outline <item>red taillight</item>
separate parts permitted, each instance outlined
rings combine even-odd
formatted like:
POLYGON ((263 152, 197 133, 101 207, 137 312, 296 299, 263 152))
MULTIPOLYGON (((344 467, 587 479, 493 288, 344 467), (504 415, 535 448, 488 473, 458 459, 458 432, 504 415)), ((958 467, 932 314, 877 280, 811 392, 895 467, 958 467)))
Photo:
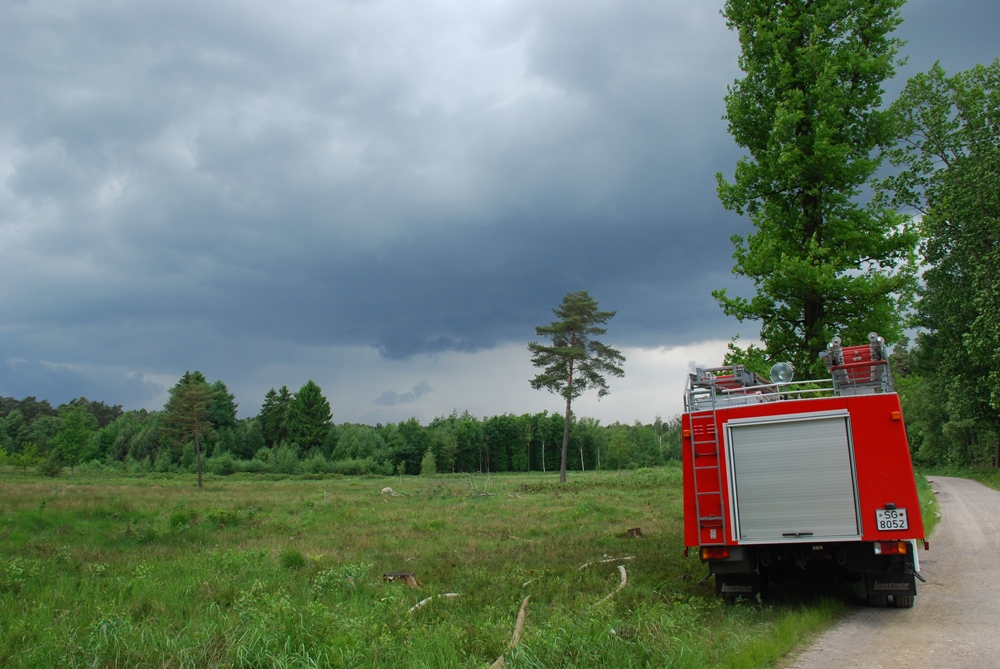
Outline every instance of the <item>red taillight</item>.
POLYGON ((897 541, 892 541, 888 542, 877 542, 875 545, 875 550, 876 554, 887 555, 903 555, 907 553, 907 542, 897 541))
POLYGON ((701 547, 700 556, 702 561, 722 559, 727 559, 730 555, 730 551, 728 547, 701 547))

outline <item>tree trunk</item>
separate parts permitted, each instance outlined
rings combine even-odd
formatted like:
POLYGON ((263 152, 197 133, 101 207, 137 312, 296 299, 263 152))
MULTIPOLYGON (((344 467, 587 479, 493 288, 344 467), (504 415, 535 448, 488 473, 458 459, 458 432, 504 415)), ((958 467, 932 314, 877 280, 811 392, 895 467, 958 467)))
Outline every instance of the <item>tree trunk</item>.
POLYGON ((195 436, 195 441, 197 464, 198 488, 203 489, 202 466, 202 461, 201 456, 199 435, 196 429, 195 436))
POLYGON ((561 454, 560 475, 560 482, 565 483, 567 479, 567 467, 568 445, 570 429, 571 409, 571 400, 567 398, 566 406, 563 441, 561 454))

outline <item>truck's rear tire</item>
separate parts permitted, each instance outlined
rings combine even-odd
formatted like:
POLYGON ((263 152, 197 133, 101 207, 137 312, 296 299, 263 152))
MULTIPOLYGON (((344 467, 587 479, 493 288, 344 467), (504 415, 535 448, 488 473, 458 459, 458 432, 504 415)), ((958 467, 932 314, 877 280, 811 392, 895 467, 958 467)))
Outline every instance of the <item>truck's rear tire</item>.
POLYGON ((893 604, 895 608, 912 608, 914 604, 914 595, 893 595, 893 604))
POLYGON ((872 594, 868 594, 868 602, 869 606, 877 608, 884 608, 888 606, 889 600, 888 595, 872 594))

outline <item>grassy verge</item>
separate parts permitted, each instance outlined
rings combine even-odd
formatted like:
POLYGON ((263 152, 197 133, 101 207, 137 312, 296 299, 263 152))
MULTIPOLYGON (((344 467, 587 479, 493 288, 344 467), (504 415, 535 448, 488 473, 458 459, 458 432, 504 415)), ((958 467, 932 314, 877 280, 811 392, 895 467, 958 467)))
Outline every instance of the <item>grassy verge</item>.
POLYGON ((919 472, 916 476, 917 491, 920 503, 923 523, 926 536, 925 538, 929 538, 940 521, 941 516, 937 499, 933 492, 925 474, 919 472))
POLYGON ((11 473, 0 475, 0 667, 486 667, 504 653, 507 667, 727 667, 745 669, 769 666, 834 619, 846 605, 830 598, 810 602, 725 604, 715 598, 712 583, 698 584, 705 571, 696 558, 682 558, 680 468, 573 475, 566 486, 555 484, 551 475, 528 474, 481 477, 241 481, 208 478, 204 492, 196 490, 192 476, 42 480, 11 473), (519 603, 531 595, 520 644, 508 651, 519 603), (416 590, 381 577, 391 571, 412 571, 423 586, 416 590), (620 584, 619 563, 627 568, 627 587, 600 604, 620 584), (459 593, 455 598, 436 598, 414 611, 417 602, 442 593, 459 593), (643 538, 627 538, 626 529, 641 527, 643 538), (391 485, 397 496, 379 493, 391 485), (607 556, 632 560, 602 562, 607 556))
POLYGON ((1000 468, 991 467, 946 467, 924 468, 920 470, 923 475, 928 476, 938 475, 965 478, 978 481, 991 488, 1000 491, 1000 468))

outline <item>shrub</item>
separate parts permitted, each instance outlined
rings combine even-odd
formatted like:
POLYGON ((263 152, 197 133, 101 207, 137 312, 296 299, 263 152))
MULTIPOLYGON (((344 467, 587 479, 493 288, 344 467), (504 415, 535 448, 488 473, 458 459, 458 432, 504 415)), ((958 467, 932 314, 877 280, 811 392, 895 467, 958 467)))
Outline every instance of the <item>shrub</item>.
POLYGON ((320 453, 316 453, 316 454, 302 462, 301 467, 302 472, 308 474, 320 474, 327 473, 330 469, 329 464, 325 457, 320 453))
POLYGON ((420 476, 434 476, 437 472, 436 459, 432 450, 428 448, 423 458, 421 463, 420 476))
POLYGON ((237 471, 237 464, 231 453, 224 452, 219 455, 210 458, 205 461, 205 471, 220 476, 229 476, 237 471))
POLYGON ((60 459, 56 454, 52 454, 47 458, 39 463, 38 468, 39 473, 46 477, 55 478, 60 476, 63 469, 63 465, 60 459))
POLYGON ((289 474, 297 474, 300 466, 298 452, 299 454, 299 448, 297 444, 282 444, 272 453, 272 457, 270 458, 271 470, 276 473, 289 474))
POLYGON ((239 461, 236 463, 237 471, 252 474, 260 474, 270 472, 270 468, 266 459, 260 459, 256 457, 254 459, 239 461))
POLYGON ((364 458, 356 459, 348 458, 348 459, 336 461, 329 464, 329 470, 335 473, 345 475, 364 475, 368 474, 383 475, 391 475, 391 465, 384 465, 376 462, 369 458, 364 458))

